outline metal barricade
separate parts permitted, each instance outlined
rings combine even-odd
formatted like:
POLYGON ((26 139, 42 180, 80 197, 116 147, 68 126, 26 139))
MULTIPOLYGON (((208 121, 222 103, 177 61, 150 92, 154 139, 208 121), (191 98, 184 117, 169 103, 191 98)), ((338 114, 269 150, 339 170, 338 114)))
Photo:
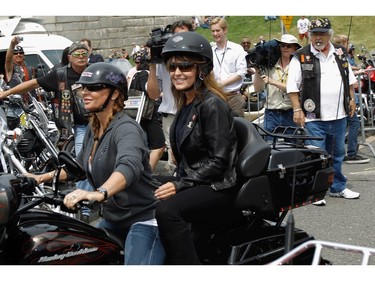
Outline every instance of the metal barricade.
POLYGON ((279 265, 288 264, 296 257, 300 255, 304 252, 312 248, 315 248, 314 256, 311 265, 319 265, 321 260, 321 255, 322 249, 326 248, 336 250, 350 252, 359 254, 363 254, 362 255, 361 265, 369 265, 369 259, 371 256, 375 256, 375 249, 366 247, 345 244, 325 241, 314 240, 310 240, 305 242, 271 263, 268 265, 279 265))

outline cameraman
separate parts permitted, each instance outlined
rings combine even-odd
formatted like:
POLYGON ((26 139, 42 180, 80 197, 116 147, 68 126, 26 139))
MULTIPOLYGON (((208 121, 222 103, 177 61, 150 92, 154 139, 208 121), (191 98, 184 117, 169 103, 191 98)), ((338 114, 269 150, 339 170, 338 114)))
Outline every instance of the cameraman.
POLYGON ((265 104, 264 129, 271 133, 277 126, 288 126, 295 127, 295 123, 293 121, 293 111, 291 102, 287 93, 286 92, 286 83, 288 75, 289 65, 293 52, 302 47, 298 42, 297 38, 289 34, 283 34, 280 40, 275 39, 279 45, 281 56, 273 67, 267 68, 261 73, 260 67, 255 67, 256 69, 254 77, 254 88, 255 92, 262 92, 265 88, 268 93, 265 104))
MULTIPOLYGON (((147 83, 147 90, 148 94, 151 99, 157 99, 160 95, 162 99, 158 112, 162 114, 162 123, 163 131, 168 151, 168 164, 172 172, 175 170, 175 160, 173 156, 172 152, 170 148, 169 131, 171 125, 174 119, 177 109, 171 90, 171 79, 168 71, 164 62, 156 63, 150 62, 149 69, 149 75, 147 83)), ((188 21, 181 20, 173 23, 171 29, 172 33, 176 33, 189 31, 193 31, 192 24, 188 21)), ((154 49, 151 46, 151 56, 154 49)))

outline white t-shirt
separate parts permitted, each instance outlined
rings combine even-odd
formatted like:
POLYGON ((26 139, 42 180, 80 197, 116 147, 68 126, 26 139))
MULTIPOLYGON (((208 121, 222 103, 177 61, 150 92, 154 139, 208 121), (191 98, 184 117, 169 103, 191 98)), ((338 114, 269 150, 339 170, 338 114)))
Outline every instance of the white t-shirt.
POLYGON ((299 19, 297 22, 297 27, 299 31, 299 34, 304 34, 304 33, 308 32, 308 31, 310 24, 310 23, 309 19, 305 18, 303 19, 299 19))

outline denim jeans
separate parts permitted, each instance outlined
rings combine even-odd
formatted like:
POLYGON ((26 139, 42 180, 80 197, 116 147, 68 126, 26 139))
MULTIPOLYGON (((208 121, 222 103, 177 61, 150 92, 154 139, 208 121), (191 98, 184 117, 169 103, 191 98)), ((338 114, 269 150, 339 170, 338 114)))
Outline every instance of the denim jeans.
POLYGON ((272 132, 277 126, 283 126, 296 127, 296 125, 293 121, 293 110, 291 109, 283 111, 279 110, 273 110, 265 109, 264 124, 264 129, 268 131, 268 132, 272 132))
POLYGON ((165 252, 160 239, 158 228, 157 226, 143 223, 136 223, 132 225, 128 231, 122 229, 115 224, 107 221, 104 219, 95 227, 101 228, 105 228, 110 230, 120 237, 124 236, 125 254, 124 265, 160 265, 164 264, 165 256, 165 252))
POLYGON ((354 113, 354 114, 351 118, 349 114, 347 117, 348 129, 347 151, 347 155, 351 157, 352 157, 356 156, 358 147, 358 131, 360 127, 360 121, 356 113, 354 113))
POLYGON ((306 122, 306 129, 309 135, 322 137, 324 140, 307 140, 306 143, 312 145, 319 147, 326 150, 330 154, 333 156, 334 181, 329 190, 334 193, 343 191, 346 187, 346 179, 342 172, 342 164, 345 154, 345 137, 347 122, 347 118, 337 120, 329 121, 318 121, 306 122))
MULTIPOLYGON (((75 125, 74 128, 74 139, 75 149, 75 153, 77 156, 82 147, 83 141, 86 131, 87 126, 85 125, 75 125)), ((76 183, 77 188, 80 189, 88 191, 94 191, 93 187, 89 184, 88 180, 84 180, 76 183)), ((82 214, 89 215, 90 215, 91 211, 90 209, 86 207, 82 207, 82 214)))

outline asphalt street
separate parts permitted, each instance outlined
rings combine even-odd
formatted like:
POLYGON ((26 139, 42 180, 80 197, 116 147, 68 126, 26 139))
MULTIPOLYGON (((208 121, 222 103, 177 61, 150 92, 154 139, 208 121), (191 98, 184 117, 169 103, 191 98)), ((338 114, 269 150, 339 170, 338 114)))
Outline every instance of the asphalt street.
MULTIPOLYGON (((367 145, 361 145, 359 149, 359 155, 370 158, 370 162, 366 164, 343 164, 343 173, 348 178, 347 187, 352 190, 360 193, 360 198, 351 200, 326 196, 326 206, 318 206, 310 205, 292 210, 296 227, 300 228, 313 235, 315 239, 352 245, 375 248, 375 160, 373 152, 368 145, 375 149, 375 135, 371 135, 366 140, 367 145)), ((323 256, 335 264, 344 265, 359 265, 362 255, 353 253, 346 251, 323 249, 323 256)), ((370 264, 375 265, 375 257, 370 258, 370 264)))

